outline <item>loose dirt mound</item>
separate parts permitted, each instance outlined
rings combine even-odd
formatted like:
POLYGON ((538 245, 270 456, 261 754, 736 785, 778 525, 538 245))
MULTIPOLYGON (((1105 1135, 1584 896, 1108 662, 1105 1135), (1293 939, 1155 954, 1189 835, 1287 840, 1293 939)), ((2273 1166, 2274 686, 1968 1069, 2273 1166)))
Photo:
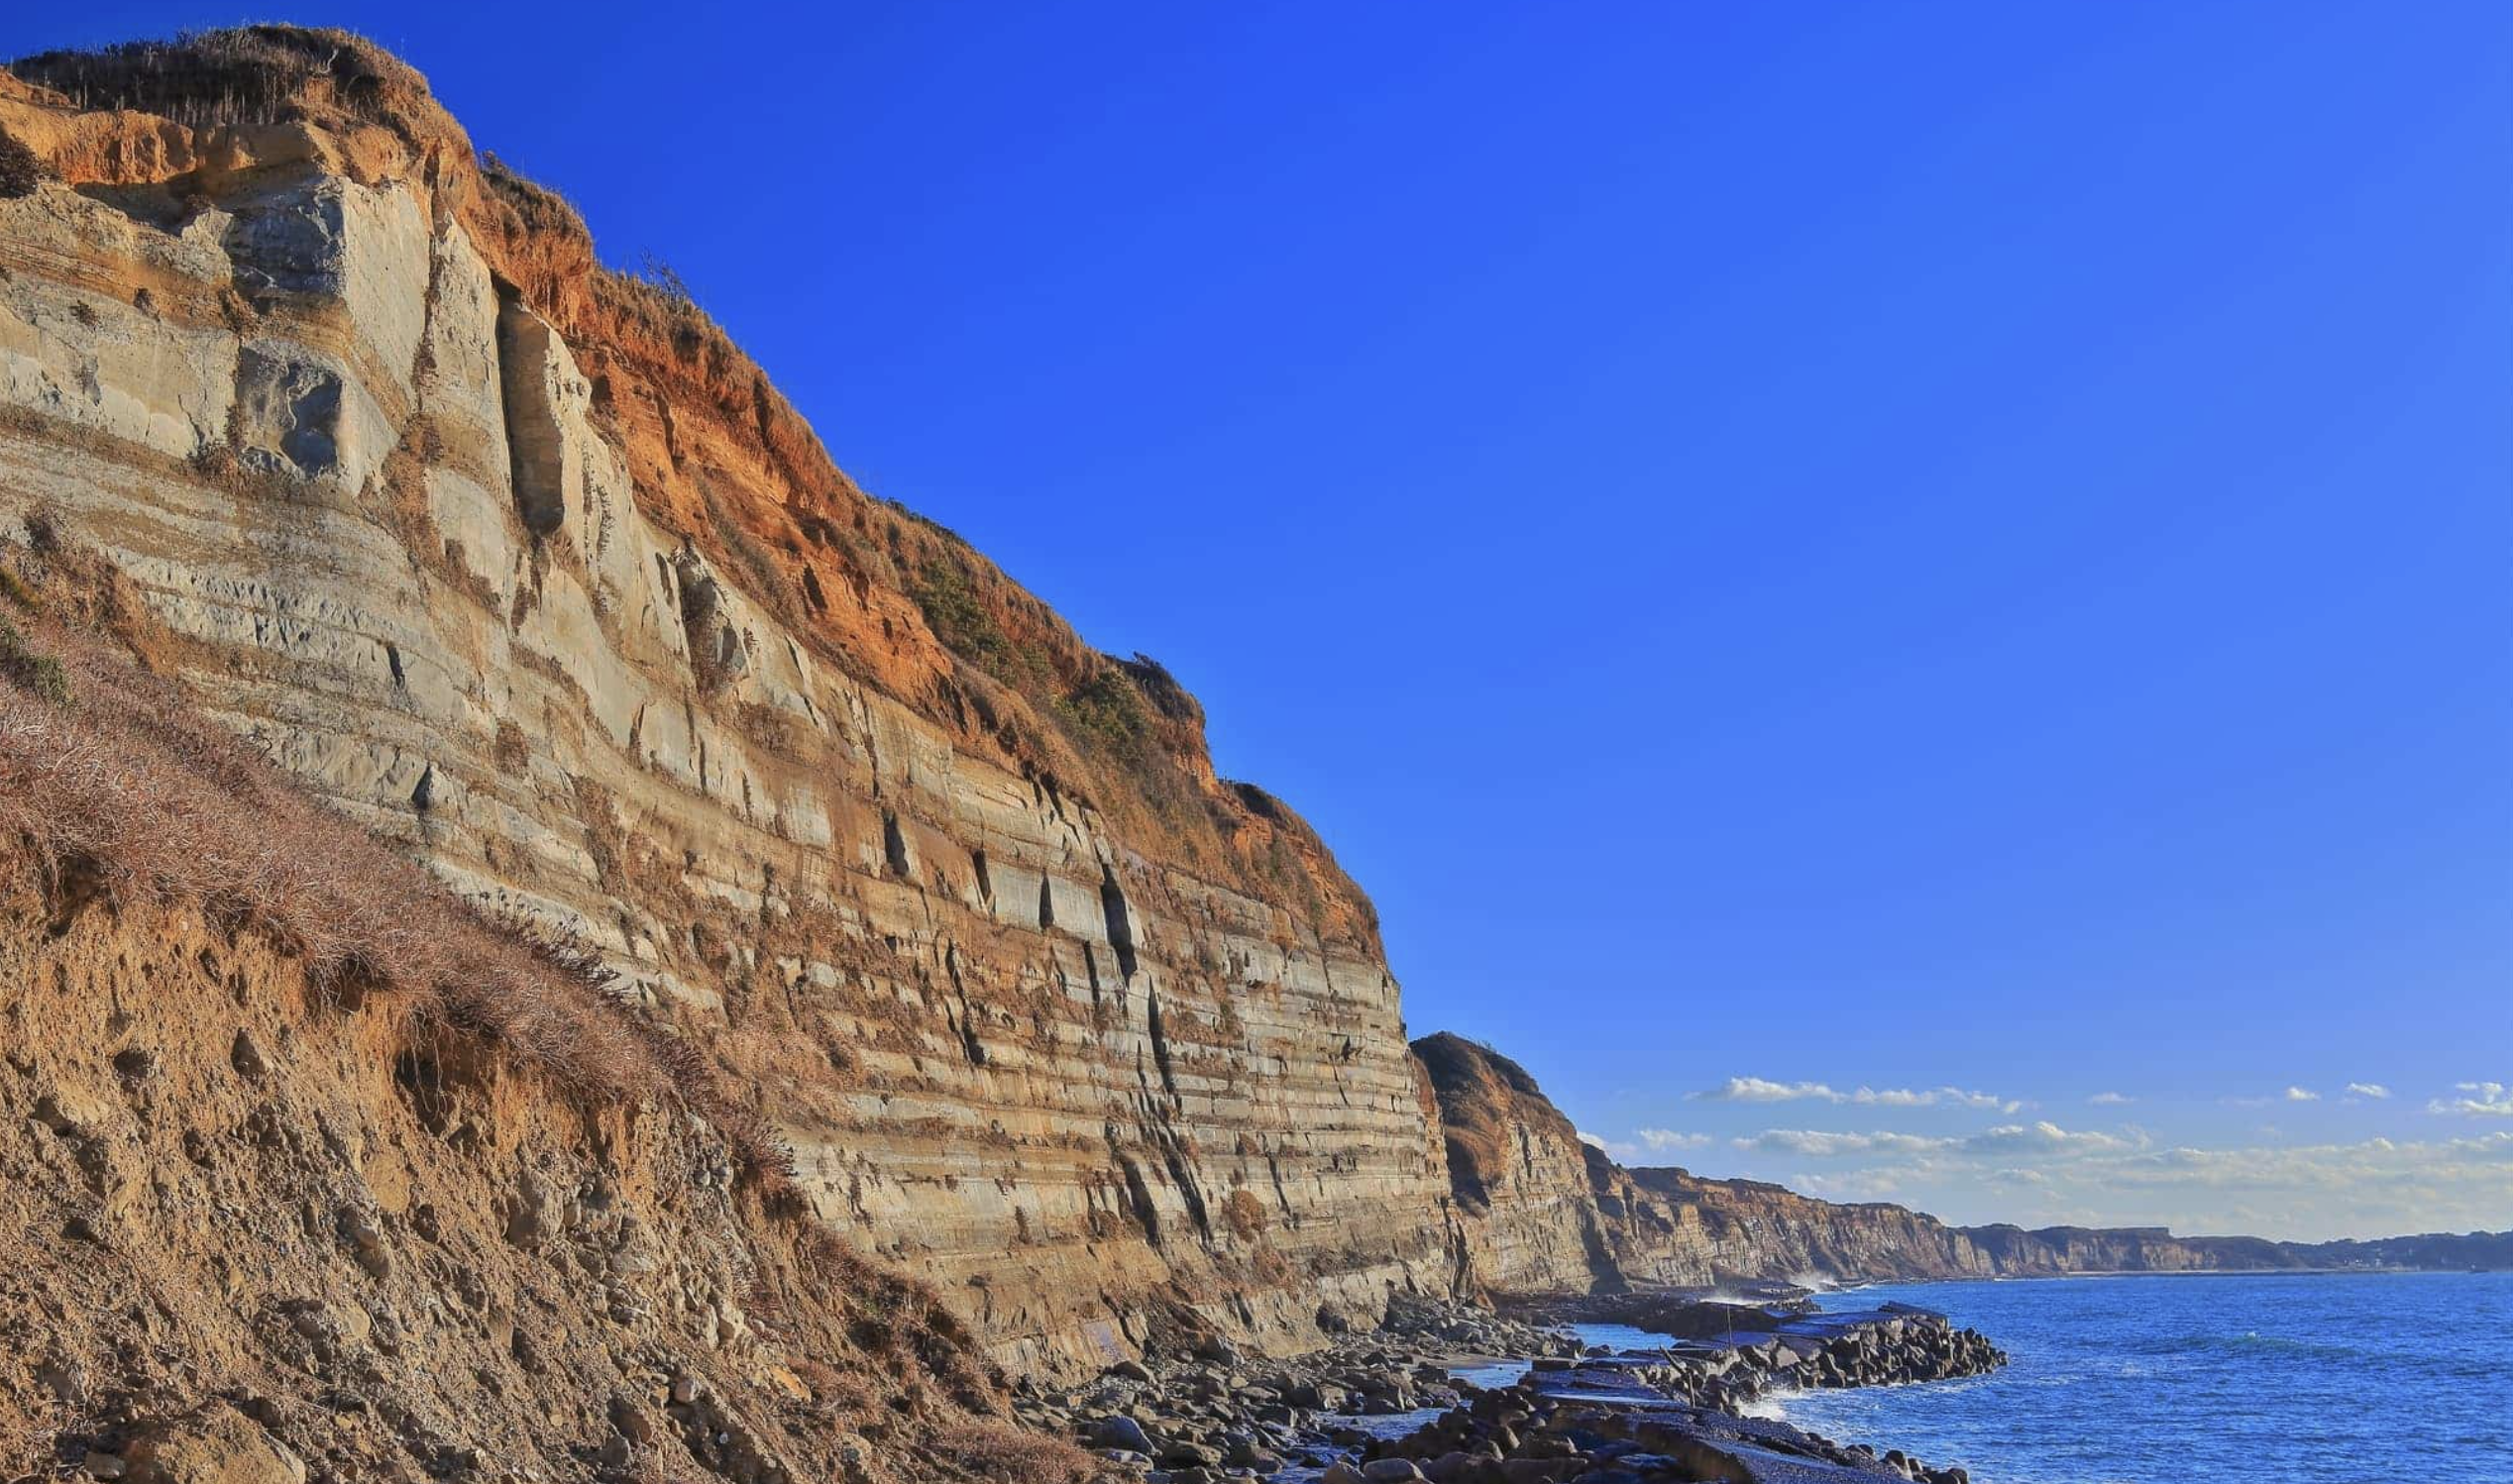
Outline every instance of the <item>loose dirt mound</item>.
POLYGON ((1061 1446, 1001 1431, 995 1383, 929 1291, 865 1262, 801 1215, 768 1150, 705 1078, 566 964, 498 935, 355 827, 297 796, 282 779, 94 641, 60 623, 24 561, 8 569, 0 679, 0 1476, 45 1477, 81 1466, 138 1479, 261 1481, 535 1478, 927 1479, 1084 1477, 1088 1464, 1061 1446))

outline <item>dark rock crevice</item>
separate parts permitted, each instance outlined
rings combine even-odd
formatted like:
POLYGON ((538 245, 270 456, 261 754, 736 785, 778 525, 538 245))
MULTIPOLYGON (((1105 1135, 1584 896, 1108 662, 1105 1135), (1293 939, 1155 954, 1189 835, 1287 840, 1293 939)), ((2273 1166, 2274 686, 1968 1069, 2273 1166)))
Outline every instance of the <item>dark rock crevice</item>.
POLYGON ((1147 991, 1147 1032, 1164 1092, 1173 1102, 1179 1095, 1160 1001, 1156 991, 1147 991))
POLYGON ((1117 880, 1113 867, 1104 866, 1101 896, 1107 936, 1117 957, 1120 978, 1131 981, 1138 969, 1136 940, 1128 901, 1117 880))
POLYGON ((528 532, 540 539, 558 532, 565 517, 565 437, 555 382, 557 338, 549 324, 523 306, 510 285, 500 284, 496 334, 499 385, 508 448, 510 477, 517 512, 528 532))

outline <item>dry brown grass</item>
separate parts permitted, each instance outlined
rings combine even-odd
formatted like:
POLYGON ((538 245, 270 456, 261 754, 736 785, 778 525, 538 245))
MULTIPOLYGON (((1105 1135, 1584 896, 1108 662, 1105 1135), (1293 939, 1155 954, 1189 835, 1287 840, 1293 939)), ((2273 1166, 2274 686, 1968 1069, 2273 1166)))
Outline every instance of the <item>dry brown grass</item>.
POLYGON ((979 1355, 972 1335, 929 1285, 898 1271, 878 1266, 846 1241, 823 1228, 815 1228, 804 1237, 802 1277, 819 1293, 843 1295, 853 1314, 849 1336, 868 1353, 926 1372, 955 1405, 980 1413, 993 1411, 1001 1378, 979 1355))
POLYGON ((172 40, 130 42, 88 51, 55 51, 18 58, 8 65, 19 78, 57 90, 81 109, 127 108, 150 112, 192 127, 348 119, 393 127, 404 126, 429 95, 424 77, 371 41, 346 31, 261 25, 186 33, 172 40))
POLYGON ((38 698, 59 706, 71 703, 72 695, 65 670, 56 657, 33 651, 18 626, 5 616, 0 616, 0 674, 33 692, 38 698))
POLYGON ((0 828, 29 842, 52 881, 84 880, 103 899, 178 902, 257 928, 300 955, 317 981, 407 993, 449 1024, 486 1034, 574 1088, 634 1095, 665 1091, 664 1069, 640 1029, 609 1004, 588 968, 552 946, 525 943, 479 918, 412 864, 309 798, 266 761, 193 712, 183 695, 140 673, 94 640, 45 620, 29 620, 24 647, 65 679, 76 705, 63 705, 22 685, 0 693, 0 828))
POLYGON ((789 1367, 811 1392, 811 1408, 821 1415, 834 1418, 849 1418, 869 1413, 878 1402, 877 1390, 870 1379, 859 1373, 842 1372, 817 1358, 805 1356, 789 1358, 789 1367))
MULTIPOLYGON (((878 1264, 810 1218, 787 1154, 755 1112, 725 1095, 725 1077, 696 1045, 653 1029, 610 996, 590 964, 554 947, 526 942, 480 917, 394 850, 327 809, 250 747, 193 711, 181 691, 143 673, 109 644, 55 617, 17 621, 24 646, 58 664, 76 690, 72 705, 42 697, 16 679, 0 679, 0 851, 23 849, 34 860, 58 926, 84 912, 176 905, 280 945, 344 1007, 399 995, 407 1011, 541 1074, 559 1095, 593 1102, 657 1097, 702 1114, 747 1173, 753 1209, 782 1239, 758 1250, 789 1254, 753 1270, 750 1311, 762 1330, 851 1361, 845 1372, 817 1359, 798 1369, 812 1392, 806 1414, 876 1436, 945 1430, 941 1456, 983 1479, 1090 1480, 1089 1455, 982 1418, 1001 1414, 1001 1382, 965 1327, 929 1285, 878 1264)), ((32 613, 81 610, 57 568, 10 603, 32 613)))
POLYGON ((1006 1484, 1086 1484, 1109 1477, 1103 1462, 1069 1441, 1001 1423, 984 1422, 937 1432, 930 1445, 937 1455, 978 1477, 1006 1484))
POLYGON ((528 939, 478 913, 397 851, 323 805, 267 759, 194 709, 188 697, 70 620, 81 620, 146 657, 155 639, 101 560, 60 540, 41 513, 29 521, 36 549, 13 566, 10 601, 25 613, 0 641, 0 831, 25 842, 64 904, 136 899, 185 904, 265 934, 301 956, 315 981, 347 990, 407 994, 419 1014, 488 1039, 571 1089, 602 1100, 674 1096, 712 1123, 742 1171, 779 1210, 800 1210, 791 1155, 753 1103, 738 1097, 697 1048, 633 1014, 591 958, 564 944, 528 939), (27 571, 50 574, 44 591, 27 582, 27 571))

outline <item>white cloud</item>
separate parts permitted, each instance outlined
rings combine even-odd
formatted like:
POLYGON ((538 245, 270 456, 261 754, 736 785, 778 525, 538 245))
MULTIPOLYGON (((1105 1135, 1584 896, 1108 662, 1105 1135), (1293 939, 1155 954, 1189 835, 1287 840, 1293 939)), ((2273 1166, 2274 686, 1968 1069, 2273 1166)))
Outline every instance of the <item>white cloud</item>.
MULTIPOLYGON (((2164 1146, 2138 1128, 2070 1129, 2045 1120, 2018 1120, 1980 1133, 1939 1137, 1889 1131, 1840 1131, 1777 1128, 1731 1141, 1736 1174, 1778 1180, 1808 1194, 1839 1201, 1891 1200, 1962 1223, 2011 1220, 2023 1224, 2166 1225, 2186 1234, 2249 1233, 2300 1240, 2503 1227, 2513 1207, 2513 1127, 2468 1137, 2414 1141, 2373 1138, 2346 1144, 2291 1144, 2272 1132, 2230 1147, 2164 1146)), ((2513 1118, 2513 1084, 2462 1084, 2437 1111, 2513 1118)))
POLYGON ((2381 1084, 2357 1082, 2351 1082, 2347 1085, 2346 1092, 2356 1097, 2377 1100, 2388 1100, 2392 1095, 2389 1089, 2381 1084))
POLYGON ((1808 1157, 1838 1157, 1843 1155, 1884 1153, 1916 1154, 1955 1149, 1962 1141, 1950 1138, 1932 1138, 1893 1132, 1850 1133, 1796 1129, 1773 1129, 1731 1141, 1736 1148, 1769 1153, 1786 1153, 1808 1157))
POLYGON ((2069 1131, 2045 1120, 2029 1124, 2003 1125, 1975 1135, 1938 1137, 1887 1131, 1851 1132, 1800 1129, 1771 1129, 1730 1141, 1739 1150, 1822 1158, 1856 1155, 1892 1154, 1911 1156, 1955 1154, 1979 1156, 2071 1155, 2124 1152, 2146 1146, 2143 1137, 2131 1138, 2092 1131, 2069 1131))
POLYGON ((2020 1151, 2074 1153, 2130 1150, 2140 1146, 2131 1140, 2094 1131, 2069 1131, 2044 1119, 2029 1125, 2005 1125, 1963 1140, 1962 1147, 1969 1152, 1984 1153, 2020 1151))
POLYGON ((1784 1084, 1753 1077, 1731 1077, 1719 1088, 1688 1094, 1692 1100, 1755 1103, 1771 1103, 1809 1099, 1831 1102, 1842 1102, 1842 1096, 1826 1085, 1808 1082, 1784 1084))
POLYGON ((1906 1197, 1910 1171, 1888 1167, 1858 1170, 1834 1175, 1803 1173, 1793 1176, 1789 1182, 1792 1188, 1822 1199, 1853 1203, 1891 1200, 1906 1197))
POLYGON ((1687 1133, 1660 1128, 1635 1128, 1630 1139, 1610 1140, 1584 1130, 1578 1131, 1580 1141, 1604 1152, 1619 1163, 1634 1164, 1654 1155, 1663 1155, 1673 1151, 1707 1147, 1713 1141, 1708 1134, 1687 1133))
POLYGON ((2090 1105, 2103 1107, 2124 1106, 2133 1103, 2133 1099, 2118 1092, 2106 1091, 2092 1096, 2087 1100, 2090 1105))
POLYGON ((2475 1138, 2404 1143, 2378 1137, 2348 1145, 2252 1146, 2212 1150, 2182 1147, 2145 1152, 2102 1163, 2095 1169, 2105 1184, 2118 1188, 2172 1185, 2319 1193, 2415 1184, 2444 1179, 2490 1187, 2501 1194, 2513 1194, 2513 1133, 2498 1133, 2475 1138))
MULTIPOLYGON (((2467 1137, 2415 1141, 2374 1138, 2344 1144, 2293 1144, 2270 1132, 2230 1147, 2165 1146, 2133 1125, 2098 1130, 2021 1119, 1969 1135, 1774 1128, 1724 1143, 1739 1166, 1719 1172, 1776 1180, 1807 1194, 1838 1201, 1889 1200, 1962 1223, 2011 1220, 2023 1224, 2166 1225, 2186 1234, 2249 1233, 2299 1240, 2502 1227, 2513 1205, 2513 1128, 2467 1137)), ((2437 1110, 2513 1117, 2513 1084, 2464 1084, 2437 1110)))
POLYGON ((1976 1091, 1964 1091, 1949 1087, 1937 1089, 1934 1097, 1950 1105, 1980 1110, 1994 1111, 2010 1114, 2019 1112, 2023 1106, 2021 1102, 1976 1091))
POLYGON ((2285 1089, 2283 1096, 2284 1100, 2291 1103, 2318 1101, 2321 1094, 2296 1086, 2291 1085, 2285 1089))
POLYGON ((1688 1094, 1691 1100, 1763 1104, 1796 1101, 1817 1101, 1831 1104, 1898 1108, 1958 1107, 2015 1113, 2022 1106, 2020 1102, 1983 1092, 1944 1087, 1933 1089, 1875 1089, 1863 1085, 1847 1093, 1818 1082, 1782 1083, 1754 1077, 1731 1077, 1719 1087, 1688 1094))
POLYGON ((2455 1091, 2461 1096, 2451 1098, 2439 1098, 2429 1103, 2431 1113, 2475 1116, 2513 1117, 2513 1086, 2493 1081, 2457 1083, 2455 1091))
POLYGON ((1706 1147, 1712 1141, 1708 1134, 1679 1132, 1661 1128, 1641 1127, 1633 1130, 1633 1136, 1641 1145, 1654 1152, 1706 1147))

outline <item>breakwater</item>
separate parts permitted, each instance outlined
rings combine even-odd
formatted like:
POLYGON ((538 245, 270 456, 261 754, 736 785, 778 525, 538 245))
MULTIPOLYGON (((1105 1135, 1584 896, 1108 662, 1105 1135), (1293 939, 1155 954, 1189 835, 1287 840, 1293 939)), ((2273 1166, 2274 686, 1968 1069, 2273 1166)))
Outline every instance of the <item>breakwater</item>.
POLYGON ((1932 1469, 1898 1452, 1837 1443, 1781 1422, 1744 1416, 1746 1405, 1776 1390, 1908 1383, 1979 1374, 2007 1361, 1990 1340, 1929 1311, 1897 1304, 1862 1313, 1816 1313, 1790 1301, 1760 1307, 1620 1296, 1580 1302, 1596 1313, 1652 1317, 1675 1329, 1648 1346, 1584 1345, 1564 1320, 1537 1325, 1452 1304, 1398 1304, 1384 1328, 1288 1361, 1252 1362, 1226 1341, 1206 1341, 1190 1353, 1120 1364, 1084 1387, 1024 1397, 1026 1420, 1075 1437, 1157 1484, 1210 1484, 1249 1475, 1333 1484, 1651 1484, 1673 1480, 1806 1481, 1893 1478, 1962 1484, 1962 1469, 1932 1469))

